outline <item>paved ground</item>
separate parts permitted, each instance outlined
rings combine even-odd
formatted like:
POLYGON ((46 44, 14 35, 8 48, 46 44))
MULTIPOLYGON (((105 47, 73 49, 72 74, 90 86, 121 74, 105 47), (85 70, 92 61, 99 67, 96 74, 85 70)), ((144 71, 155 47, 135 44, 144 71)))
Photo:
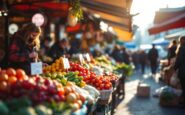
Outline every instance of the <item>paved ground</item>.
POLYGON ((125 87, 126 91, 125 90, 126 94, 124 100, 122 101, 121 102, 117 108, 115 115, 185 115, 185 109, 172 107, 165 108, 160 106, 159 103, 159 99, 155 97, 152 96, 152 94, 156 89, 161 87, 163 84, 159 82, 157 78, 154 79, 151 75, 147 74, 143 75, 139 74, 136 74, 130 78, 126 83, 125 87), (141 81, 142 79, 144 83, 150 84, 151 88, 151 96, 148 98, 140 98, 135 95, 136 93, 136 89, 139 81, 141 81))

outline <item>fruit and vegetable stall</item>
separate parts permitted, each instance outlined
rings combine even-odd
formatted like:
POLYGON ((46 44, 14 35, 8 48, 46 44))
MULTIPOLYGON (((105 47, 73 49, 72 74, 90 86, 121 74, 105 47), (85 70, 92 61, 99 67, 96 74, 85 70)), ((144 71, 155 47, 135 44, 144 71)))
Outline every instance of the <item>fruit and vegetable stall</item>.
POLYGON ((50 65, 44 66, 42 74, 31 75, 27 75, 22 69, 13 69, 15 68, 1 69, 0 72, 0 111, 1 115, 79 115, 96 114, 100 113, 105 114, 109 113, 113 114, 116 104, 117 94, 124 95, 124 83, 125 77, 129 76, 132 72, 132 68, 128 65, 124 64, 119 64, 115 62, 111 61, 109 57, 102 56, 97 58, 90 57, 90 59, 81 59, 71 58, 69 59, 62 57, 56 60, 50 65))

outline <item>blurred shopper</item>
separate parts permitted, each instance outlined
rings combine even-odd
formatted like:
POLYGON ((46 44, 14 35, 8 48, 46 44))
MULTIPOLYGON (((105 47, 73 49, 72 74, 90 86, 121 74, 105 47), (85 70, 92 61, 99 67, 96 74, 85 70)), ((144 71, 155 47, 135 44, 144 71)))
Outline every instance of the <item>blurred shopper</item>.
POLYGON ((123 62, 123 58, 121 50, 121 47, 119 45, 115 45, 114 49, 111 55, 117 62, 123 62))
POLYGON ((176 40, 173 40, 170 44, 168 50, 168 65, 169 65, 174 62, 176 54, 177 53, 175 53, 177 48, 177 44, 176 40))
POLYGON ((68 56, 69 54, 69 44, 67 39, 62 39, 60 40, 54 44, 51 48, 49 52, 49 56, 53 59, 53 61, 61 57, 61 56, 65 56, 63 55, 68 56))
POLYGON ((185 36, 181 36, 179 40, 180 42, 179 46, 177 50, 177 55, 174 67, 175 70, 178 71, 178 75, 177 75, 180 80, 180 81, 182 88, 183 105, 185 106, 185 36))
POLYGON ((129 65, 130 63, 130 56, 126 50, 126 49, 123 45, 122 50, 123 62, 129 65))
POLYGON ((132 61, 135 67, 136 72, 138 72, 139 68, 140 68, 139 63, 139 53, 140 52, 136 51, 132 53, 132 61))
POLYGON ((158 53, 157 48, 156 50, 154 43, 152 46, 152 50, 151 48, 148 53, 148 57, 150 64, 152 74, 155 75, 157 70, 158 64, 158 56, 159 58, 158 53))
POLYGON ((80 48, 81 44, 81 40, 76 38, 75 36, 72 36, 70 42, 70 47, 71 45, 69 52, 70 55, 76 54, 81 52, 81 46, 80 48))
POLYGON ((143 75, 145 72, 145 68, 147 60, 147 55, 144 50, 141 50, 139 56, 140 54, 139 58, 139 62, 141 66, 141 71, 143 75))
POLYGON ((48 63, 49 64, 53 61, 51 57, 49 57, 49 52, 52 44, 50 43, 52 43, 52 39, 50 37, 46 37, 42 42, 40 52, 39 50, 39 55, 43 62, 48 63))
POLYGON ((34 24, 32 23, 28 23, 30 24, 25 25, 17 32, 13 35, 10 41, 8 56, 8 58, 9 66, 15 68, 20 68, 24 69, 27 74, 30 74, 31 69, 30 64, 32 62, 33 62, 38 59, 38 53, 36 53, 36 49, 38 51, 40 47, 40 41, 39 37, 41 33, 41 29, 34 24))

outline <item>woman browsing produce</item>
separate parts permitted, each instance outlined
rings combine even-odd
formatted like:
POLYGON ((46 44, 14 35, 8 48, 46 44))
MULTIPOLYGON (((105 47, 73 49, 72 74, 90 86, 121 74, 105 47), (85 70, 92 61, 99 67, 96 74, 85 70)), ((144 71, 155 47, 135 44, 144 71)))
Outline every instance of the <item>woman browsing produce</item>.
POLYGON ((40 47, 40 42, 39 37, 41 33, 41 29, 34 24, 33 23, 29 23, 24 26, 17 32, 13 35, 10 41, 8 57, 8 62, 10 67, 16 68, 20 68, 24 69, 27 74, 30 74, 30 63, 36 61, 38 58, 38 54, 36 52, 40 47))

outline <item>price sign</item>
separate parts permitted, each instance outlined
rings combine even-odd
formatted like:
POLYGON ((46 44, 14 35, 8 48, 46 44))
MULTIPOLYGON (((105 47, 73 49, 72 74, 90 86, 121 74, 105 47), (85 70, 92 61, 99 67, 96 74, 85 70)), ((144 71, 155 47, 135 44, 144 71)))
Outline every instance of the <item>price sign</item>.
POLYGON ((67 69, 71 68, 70 67, 69 61, 68 58, 65 58, 65 64, 67 69))
POLYGON ((42 74, 43 72, 42 66, 42 62, 35 62, 31 63, 31 75, 33 75, 42 74))
POLYGON ((64 69, 69 69, 70 67, 69 60, 67 58, 63 58, 62 62, 63 60, 64 69))
POLYGON ((79 54, 79 59, 80 63, 83 63, 84 61, 83 55, 81 54, 79 54))
POLYGON ((85 54, 85 57, 89 63, 91 60, 90 56, 87 52, 87 54, 85 54))

